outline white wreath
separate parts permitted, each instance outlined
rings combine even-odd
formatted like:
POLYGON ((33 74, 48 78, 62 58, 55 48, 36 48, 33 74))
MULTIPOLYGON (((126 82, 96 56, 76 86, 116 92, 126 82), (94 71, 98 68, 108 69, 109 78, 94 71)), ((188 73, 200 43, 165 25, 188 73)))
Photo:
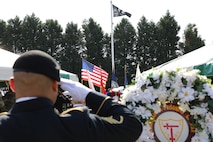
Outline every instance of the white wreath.
POLYGON ((179 109, 184 112, 188 111, 190 114, 190 122, 195 129, 195 135, 191 139, 192 142, 206 142, 213 141, 213 87, 211 84, 211 80, 206 77, 199 74, 199 70, 176 69, 174 70, 162 70, 152 69, 151 71, 142 73, 140 75, 136 80, 136 83, 133 85, 129 85, 124 91, 121 99, 121 103, 125 105, 134 112, 136 116, 140 119, 143 125, 143 131, 140 137, 137 141, 140 142, 149 142, 155 141, 153 132, 149 131, 152 129, 148 123, 152 118, 152 113, 158 114, 161 110, 162 106, 165 106, 167 102, 179 104, 179 109))

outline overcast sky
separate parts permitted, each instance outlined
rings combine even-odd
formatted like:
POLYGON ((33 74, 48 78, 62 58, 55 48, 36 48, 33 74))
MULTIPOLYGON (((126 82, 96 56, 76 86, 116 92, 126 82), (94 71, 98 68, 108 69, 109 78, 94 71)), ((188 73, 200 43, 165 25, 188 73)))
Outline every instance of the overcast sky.
MULTIPOLYGON (((15 18, 15 16, 19 16, 22 20, 27 15, 31 15, 33 12, 43 23, 48 19, 52 19, 57 20, 60 25, 65 29, 67 23, 73 22, 77 24, 80 28, 83 20, 92 17, 103 29, 104 33, 111 33, 111 15, 110 0, 0 0, 0 19, 7 21, 12 18, 15 18)), ((136 29, 137 24, 142 16, 146 17, 148 21, 152 21, 157 23, 161 17, 165 15, 167 10, 169 10, 171 15, 174 16, 175 20, 177 21, 181 28, 179 36, 182 36, 184 30, 189 23, 196 24, 198 29, 198 33, 201 37, 201 38, 206 40, 206 45, 213 44, 213 21, 212 17, 213 11, 212 4, 213 6, 213 0, 180 0, 176 1, 172 0, 113 0, 112 3, 119 8, 132 14, 131 18, 125 17, 127 16, 115 17, 113 19, 114 25, 120 22, 123 17, 128 18, 129 20, 136 29)))

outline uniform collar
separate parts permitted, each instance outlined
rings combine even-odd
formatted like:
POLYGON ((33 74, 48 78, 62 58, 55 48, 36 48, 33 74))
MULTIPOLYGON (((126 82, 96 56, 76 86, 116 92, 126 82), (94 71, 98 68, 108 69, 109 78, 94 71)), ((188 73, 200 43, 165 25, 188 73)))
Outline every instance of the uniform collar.
POLYGON ((38 98, 36 97, 23 97, 21 98, 16 99, 16 103, 17 103, 30 100, 38 98))
POLYGON ((47 98, 41 97, 36 98, 32 99, 34 98, 27 99, 29 100, 23 99, 25 100, 14 104, 11 110, 10 111, 11 113, 26 112, 40 110, 46 108, 51 108, 52 110, 53 106, 53 103, 47 98))

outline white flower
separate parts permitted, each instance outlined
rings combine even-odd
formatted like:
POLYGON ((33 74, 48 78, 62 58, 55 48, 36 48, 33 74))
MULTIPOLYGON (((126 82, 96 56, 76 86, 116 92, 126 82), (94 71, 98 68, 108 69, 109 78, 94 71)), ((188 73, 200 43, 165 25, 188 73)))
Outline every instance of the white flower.
POLYGON ((210 134, 213 135, 213 123, 206 123, 206 124, 208 128, 207 128, 210 134))
POLYGON ((212 136, 213 136, 213 116, 211 112, 209 112, 208 114, 207 112, 205 119, 207 128, 212 136))
POLYGON ((153 77, 154 80, 158 80, 160 76, 162 73, 160 70, 154 70, 153 77))
POLYGON ((206 131, 201 131, 201 132, 196 129, 196 132, 194 136, 192 137, 191 142, 210 142, 208 135, 206 131))
POLYGON ((188 102, 192 100, 194 100, 194 94, 193 96, 194 92, 194 89, 190 87, 184 87, 180 90, 180 94, 179 92, 178 96, 181 100, 183 102, 188 102))
POLYGON ((153 142, 155 141, 153 132, 152 132, 149 124, 155 119, 152 113, 159 114, 164 107, 165 107, 167 103, 173 103, 179 105, 179 109, 184 113, 189 112, 191 116, 187 119, 194 120, 190 122, 193 123, 192 126, 195 126, 195 135, 191 139, 192 142, 210 142, 213 138, 213 119, 212 108, 210 108, 212 105, 213 93, 213 87, 210 83, 209 79, 205 76, 199 75, 199 70, 177 69, 167 70, 163 70, 153 69, 149 71, 142 73, 139 78, 137 78, 136 84, 129 87, 125 89, 121 98, 121 103, 125 105, 126 104, 128 108, 134 112, 138 117, 142 118, 143 122, 143 131, 137 142, 153 142))
POLYGON ((207 92, 208 96, 210 96, 213 100, 213 86, 210 86, 210 85, 206 83, 206 84, 203 85, 204 89, 204 90, 202 91, 207 92))
POLYGON ((137 94, 138 92, 137 99, 138 100, 139 100, 143 103, 150 103, 155 101, 155 98, 157 98, 157 96, 153 94, 152 93, 152 88, 148 89, 146 89, 142 91, 141 89, 139 90, 138 90, 137 94))
POLYGON ((155 142, 153 133, 149 130, 151 129, 149 125, 143 125, 143 130, 141 135, 137 141, 135 142, 155 142))
POLYGON ((206 94, 199 92, 201 93, 199 93, 197 98, 201 101, 205 99, 206 95, 206 94))
POLYGON ((213 116, 211 112, 209 112, 205 115, 206 117, 205 118, 206 122, 212 123, 213 125, 213 116))
POLYGON ((135 113, 137 116, 141 116, 141 117, 146 119, 150 117, 152 115, 149 109, 148 111, 145 107, 140 106, 135 109, 135 113))
POLYGON ((190 112, 190 108, 189 108, 188 104, 184 103, 180 102, 182 103, 179 103, 179 109, 184 112, 188 111, 189 112, 190 112))
POLYGON ((192 137, 191 142, 201 142, 199 136, 196 135, 192 137))
POLYGON ((199 119, 201 120, 198 120, 199 125, 200 123, 201 128, 205 129, 207 127, 205 121, 203 119, 199 119))
POLYGON ((150 109, 153 109, 155 114, 158 114, 161 110, 160 104, 158 103, 154 104, 150 105, 152 104, 147 104, 146 107, 150 109))
POLYGON ((173 101, 176 97, 176 93, 171 93, 171 95, 169 95, 168 100, 169 101, 173 101))
POLYGON ((166 102, 168 96, 165 88, 161 88, 157 91, 156 91, 152 93, 156 95, 154 96, 158 96, 158 100, 161 102, 166 102))
POLYGON ((136 86, 130 86, 124 90, 122 95, 121 102, 122 104, 126 104, 126 102, 133 102, 134 100, 133 101, 134 96, 136 96, 137 95, 136 90, 137 89, 136 86))
POLYGON ((185 70, 185 72, 183 72, 183 77, 186 78, 187 82, 187 86, 188 85, 194 84, 193 83, 196 79, 196 75, 198 74, 198 70, 194 70, 190 71, 185 70))
POLYGON ((207 112, 207 109, 206 108, 202 108, 194 106, 193 107, 190 111, 190 114, 193 115, 198 115, 205 116, 207 112))
POLYGON ((198 132, 199 138, 201 142, 210 142, 208 138, 208 136, 207 132, 203 130, 202 132, 198 132))

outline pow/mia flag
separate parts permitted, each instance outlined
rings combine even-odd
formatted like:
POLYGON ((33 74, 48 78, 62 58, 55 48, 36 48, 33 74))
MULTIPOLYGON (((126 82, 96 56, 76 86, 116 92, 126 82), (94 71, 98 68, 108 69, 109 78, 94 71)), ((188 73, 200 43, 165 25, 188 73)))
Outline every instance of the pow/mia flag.
POLYGON ((116 17, 126 15, 129 17, 131 17, 131 14, 118 8, 117 6, 113 5, 112 4, 113 8, 113 17, 116 17))

